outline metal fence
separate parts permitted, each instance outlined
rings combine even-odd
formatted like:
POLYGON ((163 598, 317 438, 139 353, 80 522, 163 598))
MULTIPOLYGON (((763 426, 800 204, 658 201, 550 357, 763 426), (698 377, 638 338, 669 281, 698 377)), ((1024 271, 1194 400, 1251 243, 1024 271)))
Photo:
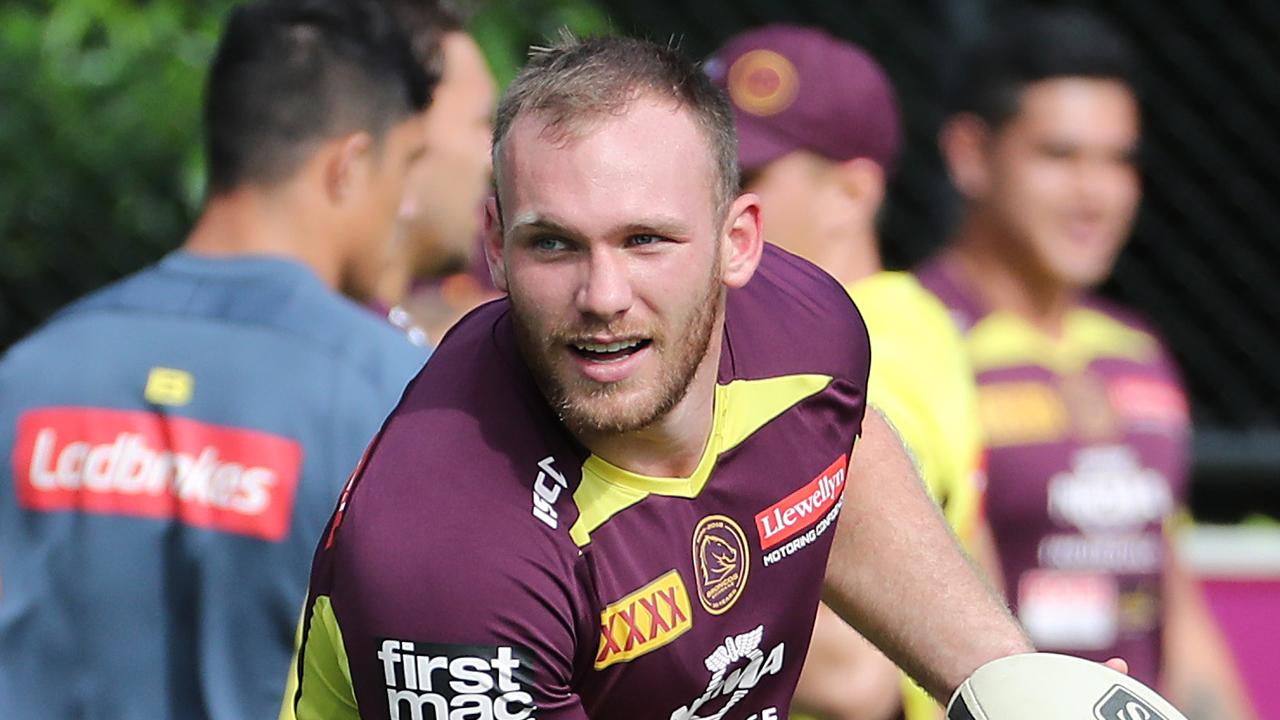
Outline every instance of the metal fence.
MULTIPOLYGON (((1202 516, 1225 519, 1260 510, 1280 517, 1280 238, 1280 131, 1280 0, 1111 0, 1085 3, 1116 23, 1135 43, 1143 63, 1142 90, 1146 131, 1143 159, 1146 195, 1136 234, 1103 292, 1143 311, 1164 332, 1186 375, 1197 425, 1194 506, 1202 516)), ((909 266, 937 246, 949 227, 955 201, 936 152, 935 136, 944 114, 945 70, 957 47, 983 30, 984 22, 1015 4, 993 0, 790 0, 646 0, 602 0, 616 30, 658 38, 677 37, 688 52, 702 57, 735 31, 770 20, 817 24, 866 47, 885 65, 899 92, 906 124, 906 148, 884 218, 887 255, 892 265, 909 266)), ((100 181, 117 189, 92 206, 53 188, 37 207, 22 208, 29 230, 38 230, 42 216, 79 212, 78 230, 69 237, 49 237, 36 255, 5 252, 0 261, 0 349, 66 302, 154 258, 181 238, 182 207, 121 207, 131 199, 163 195, 127 185, 135 177, 166 177, 107 167, 100 181), (111 223, 116 212, 154 217, 173 234, 104 245, 96 228, 111 223)), ((21 175, 21 168, 5 167, 5 183, 21 175)), ((66 157, 53 162, 84 163, 92 158, 66 157)), ((94 130, 94 118, 86 117, 86 133, 94 130)))
MULTIPOLYGON (((1163 331, 1183 370, 1191 394, 1196 425, 1196 477, 1193 500, 1198 516, 1228 520, 1259 511, 1280 515, 1280 231, 1280 45, 1280 3, 1273 0, 1112 0, 1076 3, 1105 16, 1131 39, 1140 57, 1145 129, 1142 161, 1146 195, 1136 231, 1104 293, 1142 311, 1163 331)), ((819 25, 866 48, 884 64, 898 91, 907 128, 902 166, 891 187, 884 228, 887 260, 899 266, 911 265, 935 248, 948 230, 955 203, 934 142, 945 111, 946 70, 958 48, 982 32, 988 20, 1020 3, 977 0, 914 0, 903 2, 800 0, 785 3, 760 0, 648 0, 605 0, 616 29, 663 39, 675 35, 690 52, 703 57, 738 30, 765 22, 782 21, 819 25)))

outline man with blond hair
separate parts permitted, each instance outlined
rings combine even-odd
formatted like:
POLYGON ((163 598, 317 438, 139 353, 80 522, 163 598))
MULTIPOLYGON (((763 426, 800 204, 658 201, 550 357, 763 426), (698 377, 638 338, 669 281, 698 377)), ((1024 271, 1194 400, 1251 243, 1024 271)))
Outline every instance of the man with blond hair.
POLYGON ((865 327, 844 288, 812 264, 762 242, 759 198, 738 192, 736 143, 730 108, 703 73, 670 48, 624 37, 564 42, 534 55, 499 105, 494 146, 497 198, 489 205, 486 250, 494 280, 509 296, 480 308, 452 330, 390 418, 346 489, 316 552, 295 690, 284 716, 302 718, 408 717, 778 719, 787 717, 820 595, 942 699, 983 662, 1032 649, 1015 622, 970 569, 929 499, 899 441, 877 412, 865 408, 869 351, 865 327))

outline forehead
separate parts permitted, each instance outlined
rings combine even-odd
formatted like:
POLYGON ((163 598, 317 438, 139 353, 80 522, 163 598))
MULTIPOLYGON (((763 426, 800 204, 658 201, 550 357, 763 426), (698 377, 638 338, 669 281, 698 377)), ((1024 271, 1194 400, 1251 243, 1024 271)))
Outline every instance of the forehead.
POLYGON ((466 32, 455 31, 446 34, 441 41, 444 60, 443 74, 437 91, 447 93, 466 93, 490 105, 496 92, 495 84, 479 46, 466 32))
POLYGON ((1020 95, 1018 113, 1007 124, 1007 128, 1035 135, 1050 135, 1066 141, 1090 142, 1131 145, 1137 142, 1140 131, 1140 110, 1135 96, 1127 85, 1117 80, 1077 77, 1065 77, 1045 80, 1029 84, 1020 95))
POLYGON ((704 135, 688 112, 671 102, 641 96, 619 113, 586 120, 580 129, 549 128, 545 115, 521 115, 513 124, 503 145, 500 187, 506 218, 522 215, 552 216, 556 221, 589 233, 610 224, 642 223, 644 218, 657 215, 680 219, 697 229, 709 227, 714 206, 711 153, 704 135))

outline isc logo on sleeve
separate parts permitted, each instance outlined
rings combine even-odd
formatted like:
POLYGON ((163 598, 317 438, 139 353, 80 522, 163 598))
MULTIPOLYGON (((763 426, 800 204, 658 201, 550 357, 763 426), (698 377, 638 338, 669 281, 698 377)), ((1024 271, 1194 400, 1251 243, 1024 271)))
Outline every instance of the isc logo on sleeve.
POLYGON ((16 445, 12 457, 18 504, 31 511, 71 511, 175 520, 188 525, 279 542, 288 532, 302 457, 301 446, 294 440, 263 432, 223 426, 148 412, 78 407, 61 407, 30 410, 19 417, 16 445))

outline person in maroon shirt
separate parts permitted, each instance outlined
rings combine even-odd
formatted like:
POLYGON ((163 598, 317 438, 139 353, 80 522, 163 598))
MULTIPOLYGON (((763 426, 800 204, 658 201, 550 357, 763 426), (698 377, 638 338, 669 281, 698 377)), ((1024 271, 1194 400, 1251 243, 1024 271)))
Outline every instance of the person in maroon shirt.
POLYGON ((963 558, 891 428, 864 404, 870 352, 865 326, 844 289, 815 266, 762 242, 760 201, 739 191, 732 111, 705 75, 669 47, 624 37, 564 42, 536 53, 502 100, 495 127, 496 199, 489 204, 487 254, 495 282, 509 297, 480 306, 452 329, 387 421, 345 490, 315 556, 296 678, 282 716, 302 718, 720 718, 785 719, 820 596, 943 699, 983 662, 1032 649, 1021 630, 963 558))
POLYGON ((1037 648, 1098 659, 1123 655, 1136 679, 1163 687, 1191 717, 1252 718, 1229 655, 1203 600, 1166 540, 1167 523, 1186 495, 1189 418, 1178 374, 1155 331, 1133 314, 1093 296, 1091 290, 1107 276, 1130 231, 1140 196, 1137 156, 1141 132, 1130 52, 1116 32, 1088 14, 1069 11, 1026 13, 1004 21, 966 64, 955 96, 958 113, 943 128, 941 149, 966 204, 951 244, 919 270, 921 281, 947 304, 964 334, 979 386, 980 409, 988 446, 987 517, 997 542, 1008 598, 1037 648))

